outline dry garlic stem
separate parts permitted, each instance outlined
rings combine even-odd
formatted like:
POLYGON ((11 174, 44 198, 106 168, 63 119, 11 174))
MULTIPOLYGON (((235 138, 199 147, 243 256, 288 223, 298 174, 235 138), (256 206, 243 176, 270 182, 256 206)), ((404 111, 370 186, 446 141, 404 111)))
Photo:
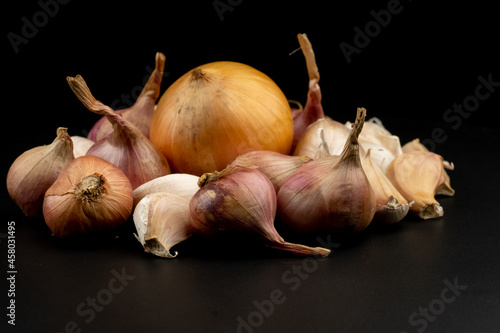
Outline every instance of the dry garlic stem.
POLYGON ((298 34, 297 37, 305 58, 306 60, 306 64, 309 77, 309 87, 306 104, 304 108, 292 109, 292 114, 294 125, 294 137, 291 151, 293 151, 309 125, 318 119, 324 117, 324 113, 321 101, 322 97, 320 87, 318 83, 320 79, 318 68, 316 63, 315 56, 312 46, 306 34, 298 34))
MULTIPOLYGON (((374 117, 366 121, 362 131, 359 137, 359 143, 361 148, 361 157, 363 157, 370 148, 373 148, 371 154, 371 160, 385 173, 387 167, 396 156, 402 154, 402 150, 399 137, 390 133, 383 125, 380 119, 374 117)), ((351 126, 348 121, 345 126, 351 126)))
POLYGON ((445 165, 441 156, 431 152, 416 151, 402 154, 395 158, 387 168, 387 176, 402 195, 409 201, 414 201, 409 211, 424 219, 428 219, 443 216, 443 209, 433 196, 444 191, 451 194, 454 190, 446 184, 445 165))
POLYGON ((134 212, 133 217, 137 232, 136 237, 143 247, 144 251, 165 258, 175 258, 178 254, 175 250, 172 254, 170 250, 173 246, 189 238, 192 234, 193 230, 188 219, 189 207, 189 201, 176 195, 169 193, 154 193, 145 196, 137 205, 134 212))

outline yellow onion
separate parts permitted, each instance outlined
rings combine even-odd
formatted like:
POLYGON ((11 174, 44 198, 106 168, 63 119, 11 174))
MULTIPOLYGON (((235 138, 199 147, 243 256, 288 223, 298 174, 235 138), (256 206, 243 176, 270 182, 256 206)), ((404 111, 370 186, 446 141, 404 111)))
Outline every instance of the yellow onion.
POLYGON ((287 99, 275 82, 265 74, 250 66, 235 62, 220 61, 206 64, 189 71, 172 84, 161 97, 151 124, 150 139, 162 152, 169 162, 172 172, 199 175, 216 170, 222 170, 238 156, 254 150, 267 150, 288 154, 291 148, 293 137, 293 121, 287 99))

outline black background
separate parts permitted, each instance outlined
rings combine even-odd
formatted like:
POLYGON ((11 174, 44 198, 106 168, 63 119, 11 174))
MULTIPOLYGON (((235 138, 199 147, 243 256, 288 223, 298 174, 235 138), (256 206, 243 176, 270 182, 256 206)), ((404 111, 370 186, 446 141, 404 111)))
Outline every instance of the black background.
MULTIPOLYGON (((497 215, 498 125, 492 118, 499 105, 499 91, 493 92, 466 118, 460 117, 460 124, 442 119, 446 111, 475 93, 479 76, 500 81, 498 36, 499 30, 494 3, 401 1, 400 10, 348 64, 339 46, 342 41, 354 45, 355 27, 362 29, 373 19, 371 12, 386 9, 389 1, 331 3, 316 1, 272 2, 242 0, 233 2, 232 10, 224 12, 222 21, 211 1, 172 1, 108 2, 75 0, 59 5, 56 14, 38 27, 38 32, 15 52, 8 38, 9 33, 22 35, 23 17, 30 21, 42 9, 37 1, 9 2, 3 6, 3 120, 2 141, 7 147, 0 170, 5 176, 12 161, 25 150, 53 141, 57 126, 68 127, 70 135, 85 135, 99 117, 84 109, 66 84, 65 76, 83 75, 97 99, 109 104, 141 86, 158 50, 167 56, 162 92, 181 75, 199 64, 226 59, 246 63, 266 73, 280 86, 288 98, 305 103, 308 80, 302 52, 290 53, 298 47, 297 33, 307 33, 315 51, 320 73, 325 113, 342 122, 354 119, 356 106, 367 107, 369 117, 378 116, 390 131, 400 136, 403 143, 416 137, 429 138, 437 127, 447 136, 444 141, 433 148, 458 167, 451 175, 456 197, 442 199, 446 217, 424 223, 411 217, 391 229, 373 226, 356 238, 336 240, 341 244, 327 261, 320 262, 295 291, 282 275, 294 266, 304 264, 303 259, 259 252, 223 251, 225 247, 191 241, 181 246, 177 260, 163 260, 145 255, 131 234, 133 227, 122 231, 119 238, 71 243, 55 241, 41 219, 30 220, 23 217, 2 188, 0 202, 2 235, 8 221, 16 221, 17 304, 16 331, 61 332, 67 322, 74 321, 83 332, 158 330, 173 332, 235 332, 238 317, 247 318, 256 308, 253 302, 268 299, 271 291, 279 288, 287 299, 253 331, 340 332, 416 332, 420 325, 410 326, 408 317, 440 296, 446 279, 469 287, 426 327, 425 332, 497 332, 500 328, 500 306, 497 215), (74 309, 106 287, 112 276, 111 270, 124 270, 135 277, 89 324, 74 309)), ((8 300, 4 278, 0 290, 2 309, 8 300)), ((6 270, 6 240, 2 239, 2 275, 6 270)), ((8 320, 1 310, 2 328, 8 320)))

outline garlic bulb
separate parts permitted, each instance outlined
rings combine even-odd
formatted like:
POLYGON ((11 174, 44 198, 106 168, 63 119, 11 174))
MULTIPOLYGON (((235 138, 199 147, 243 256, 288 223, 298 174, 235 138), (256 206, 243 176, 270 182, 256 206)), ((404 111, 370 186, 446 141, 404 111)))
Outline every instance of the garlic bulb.
POLYGON ((308 246, 286 242, 278 233, 274 226, 274 222, 276 211, 276 195, 275 190, 270 180, 264 174, 254 167, 247 167, 237 163, 233 163, 220 172, 205 174, 199 180, 200 189, 193 197, 190 202, 189 219, 196 233, 210 237, 223 235, 242 238, 246 236, 251 237, 266 247, 299 255, 315 255, 326 256, 330 253, 329 249, 318 247, 313 248, 308 246))
POLYGON ((417 151, 408 153, 404 153, 395 158, 387 168, 387 175, 389 179, 403 196, 409 201, 414 201, 413 205, 410 207, 410 211, 423 219, 428 219, 443 216, 444 212, 442 207, 434 197, 436 194, 445 191, 451 195, 455 192, 446 182, 447 180, 445 174, 443 159, 441 156, 431 152, 417 151))
POLYGON ((409 203, 398 191, 378 166, 371 159, 371 153, 374 148, 370 148, 363 159, 361 160, 363 169, 367 177, 374 192, 377 206, 374 219, 382 223, 391 224, 401 221, 407 214, 413 202, 409 203))
POLYGON ((46 191, 43 203, 43 214, 47 225, 56 237, 65 237, 93 232, 112 230, 125 223, 131 214, 133 202, 132 186, 124 173, 114 165, 100 158, 93 156, 83 156, 73 160, 66 166, 52 186, 46 191))
POLYGON ((97 142, 88 150, 87 155, 97 156, 111 162, 126 174, 134 188, 136 188, 144 183, 153 179, 170 173, 169 165, 162 153, 137 128, 118 113, 94 98, 84 79, 79 75, 76 77, 67 77, 68 83, 73 91, 83 104, 91 111, 95 113, 105 115, 109 121, 113 124, 113 131, 105 138, 97 142))
POLYGON ((247 164, 257 166, 259 170, 267 176, 273 185, 277 193, 283 183, 302 165, 312 160, 311 158, 304 156, 291 156, 269 151, 253 151, 237 157, 237 161, 243 161, 247 164))
POLYGON ((195 193, 199 190, 198 183, 199 177, 194 175, 177 173, 175 174, 171 174, 156 178, 145 183, 135 189, 133 193, 134 197, 134 207, 141 199, 150 194, 161 192, 173 194, 181 197, 189 201, 195 193))
POLYGON ((315 55, 311 44, 306 34, 298 34, 297 37, 305 58, 309 77, 309 87, 306 104, 304 108, 292 109, 292 114, 294 125, 294 136, 291 151, 293 152, 298 143, 306 131, 308 126, 317 120, 325 116, 321 101, 322 97, 319 84, 320 76, 316 62, 315 55))
POLYGON ((303 165, 281 186, 277 196, 279 217, 284 226, 299 234, 342 232, 359 232, 365 229, 371 222, 375 213, 376 204, 374 192, 362 168, 359 153, 359 145, 357 139, 362 129, 366 112, 365 108, 358 108, 356 120, 351 131, 340 156, 328 156, 314 160, 303 165))
POLYGON ((71 138, 73 142, 73 153, 75 158, 83 156, 85 156, 89 149, 94 145, 94 141, 91 140, 87 138, 79 136, 71 136, 71 138))
POLYGON ((73 150, 73 143, 65 128, 59 127, 57 130, 57 136, 51 144, 30 149, 19 156, 13 163, 8 171, 6 183, 9 194, 15 203, 23 212, 27 217, 33 217, 42 214, 42 203, 45 192, 54 182, 63 168, 74 159, 73 150))
POLYGON ((134 223, 137 231, 136 237, 143 247, 144 251, 165 258, 175 258, 178 254, 176 251, 172 253, 170 251, 171 247, 189 238, 193 234, 193 229, 188 219, 189 207, 189 201, 176 195, 169 193, 155 193, 147 195, 141 199, 135 208, 133 216, 134 223))
POLYGON ((318 152, 323 152, 327 155, 341 155, 350 132, 346 126, 328 117, 324 117, 317 120, 309 126, 298 143, 294 153, 295 156, 306 156, 313 159, 317 158, 318 152))
MULTIPOLYGON (((150 128, 155 108, 155 103, 159 96, 165 62, 165 55, 157 51, 155 59, 155 68, 153 71, 134 104, 128 108, 115 111, 120 114, 141 131, 143 135, 149 138, 150 128)), ((88 139, 96 142, 107 137, 113 130, 112 125, 107 119, 105 115, 97 121, 88 134, 88 139)))

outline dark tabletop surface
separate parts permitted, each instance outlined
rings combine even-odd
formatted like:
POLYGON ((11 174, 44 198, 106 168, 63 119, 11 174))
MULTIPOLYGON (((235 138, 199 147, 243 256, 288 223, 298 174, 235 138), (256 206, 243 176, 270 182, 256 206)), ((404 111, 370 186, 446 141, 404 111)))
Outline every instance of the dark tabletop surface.
POLYGON ((282 332, 500 332, 500 227, 497 214, 500 160, 498 156, 499 126, 491 119, 499 104, 500 77, 493 8, 455 4, 451 7, 419 2, 380 1, 331 9, 312 1, 272 8, 262 2, 231 1, 165 4, 161 11, 153 1, 130 6, 103 7, 100 3, 58 2, 42 14, 43 7, 34 0, 30 5, 11 5, 4 36, 23 35, 23 23, 39 20, 36 34, 25 29, 25 41, 16 48, 5 37, 9 62, 4 62, 8 89, 2 98, 10 103, 2 110, 12 118, 1 133, 7 148, 0 170, 4 176, 13 160, 26 149, 53 141, 56 127, 67 126, 71 135, 84 135, 98 118, 84 110, 65 83, 65 77, 82 73, 98 98, 109 103, 118 99, 122 106, 152 68, 155 51, 165 52, 167 59, 163 90, 184 72, 200 64, 217 60, 231 60, 249 63, 273 77, 289 98, 305 102, 307 79, 302 55, 287 55, 297 47, 296 33, 306 31, 316 51, 326 113, 339 121, 353 120, 356 106, 366 106, 369 118, 376 115, 403 143, 418 137, 456 166, 449 174, 455 197, 437 197, 445 212, 442 218, 424 221, 410 216, 392 227, 374 225, 352 238, 326 234, 316 239, 292 239, 312 245, 329 246, 333 253, 323 260, 283 255, 268 251, 244 249, 237 242, 216 244, 195 237, 177 246, 180 255, 171 261, 146 254, 133 235, 132 223, 107 238, 92 237, 70 241, 55 240, 41 218, 26 219, 9 198, 4 185, 0 192, 0 299, 2 332, 282 332), (350 56, 350 63, 342 51, 341 42, 356 46, 356 27, 364 28, 382 14, 381 9, 394 11, 391 21, 350 56), (15 273, 8 267, 8 224, 15 223, 15 273), (15 326, 10 325, 7 306, 15 300, 15 326), (221 13, 221 3, 231 7, 221 13))

